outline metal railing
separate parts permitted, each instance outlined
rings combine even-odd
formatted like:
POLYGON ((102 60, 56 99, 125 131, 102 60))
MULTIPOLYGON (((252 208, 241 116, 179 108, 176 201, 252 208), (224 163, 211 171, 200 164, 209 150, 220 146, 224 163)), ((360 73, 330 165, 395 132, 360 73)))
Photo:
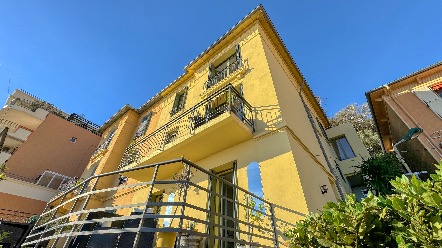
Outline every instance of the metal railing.
POLYGON ((184 140, 195 134, 195 131, 201 126, 215 119, 224 113, 229 112, 233 113, 243 122, 249 126, 254 130, 254 125, 253 108, 235 88, 230 84, 228 84, 178 116, 148 135, 140 138, 127 148, 121 161, 120 169, 132 163, 136 163, 140 162, 142 158, 149 157, 157 152, 165 150, 171 144, 184 140))
POLYGON ((68 121, 89 131, 99 136, 101 136, 101 133, 97 130, 101 127, 96 124, 77 114, 73 113, 67 118, 67 122, 68 121))
POLYGON ((30 213, 13 210, 7 209, 0 209, 0 221, 4 221, 15 222, 24 223, 32 216, 37 215, 34 213, 30 213))
POLYGON ((221 81, 234 72, 242 66, 242 60, 237 58, 236 54, 233 54, 232 56, 228 58, 225 62, 215 68, 216 74, 212 76, 209 80, 205 82, 204 86, 205 90, 210 88, 216 84, 221 81), (224 66, 226 67, 221 70, 217 70, 217 68, 222 67, 220 66, 224 66), (229 61, 233 58, 235 58, 235 60, 233 61, 229 61))
POLYGON ((154 164, 92 176, 63 194, 51 200, 28 236, 24 245, 37 247, 41 244, 51 242, 53 247, 92 247, 98 244, 104 247, 152 247, 156 239, 165 234, 171 235, 176 247, 199 247, 187 245, 191 238, 196 244, 205 243, 206 247, 243 247, 247 246, 266 247, 280 247, 283 230, 294 225, 290 222, 279 218, 279 216, 300 215, 300 213, 285 207, 274 204, 240 187, 235 183, 209 171, 185 159, 181 158, 154 164), (105 182, 115 178, 124 173, 133 172, 134 170, 147 176, 144 180, 116 186, 112 185, 103 186, 105 182), (115 201, 115 195, 124 194, 137 191, 136 201, 115 201), (75 197, 67 199, 66 195, 74 191, 80 191, 75 197), (175 172, 172 176, 164 177, 164 173, 175 172))
POLYGON ((61 190, 64 186, 66 184, 74 179, 70 177, 51 171, 46 170, 36 178, 31 178, 20 175, 14 174, 15 173, 5 172, 5 173, 8 178, 10 178, 26 182, 31 183, 45 187, 54 189, 59 190, 61 190))
POLYGON ((24 108, 32 112, 34 112, 39 108, 47 111, 62 118, 67 119, 69 115, 63 111, 59 109, 52 104, 48 103, 44 101, 34 100, 35 101, 19 98, 15 98, 10 101, 10 105, 19 106, 24 108))
POLYGON ((23 127, 17 123, 11 121, 6 119, 0 119, 0 126, 8 127, 13 130, 17 130, 18 128, 23 127))

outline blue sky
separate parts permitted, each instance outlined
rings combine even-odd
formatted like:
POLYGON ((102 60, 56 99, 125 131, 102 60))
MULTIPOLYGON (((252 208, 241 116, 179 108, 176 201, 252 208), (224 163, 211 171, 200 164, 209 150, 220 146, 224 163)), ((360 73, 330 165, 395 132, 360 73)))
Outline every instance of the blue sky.
POLYGON ((184 72, 182 68, 260 3, 264 5, 277 30, 315 93, 325 99, 325 108, 329 116, 349 104, 365 102, 365 92, 429 65, 442 60, 442 44, 441 19, 442 1, 350 1, 346 0, 275 1, 111 1, 26 1, 4 0, 0 3, 0 99, 6 100, 8 92, 8 79, 11 79, 10 91, 16 88, 22 88, 68 112, 81 114, 100 125, 127 103, 137 108, 184 72))

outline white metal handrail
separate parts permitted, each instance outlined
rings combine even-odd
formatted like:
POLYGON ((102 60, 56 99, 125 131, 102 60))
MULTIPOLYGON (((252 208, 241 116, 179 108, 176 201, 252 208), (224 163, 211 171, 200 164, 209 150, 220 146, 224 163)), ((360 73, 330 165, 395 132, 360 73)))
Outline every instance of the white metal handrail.
POLYGON ((72 180, 73 180, 73 178, 59 173, 47 170, 46 169, 43 173, 38 176, 36 183, 38 185, 59 190, 64 184, 72 180))

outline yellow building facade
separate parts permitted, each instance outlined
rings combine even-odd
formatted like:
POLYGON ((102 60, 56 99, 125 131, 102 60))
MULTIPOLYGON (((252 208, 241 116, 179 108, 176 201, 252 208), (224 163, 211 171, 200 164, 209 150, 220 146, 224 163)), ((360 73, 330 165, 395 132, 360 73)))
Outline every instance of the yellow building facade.
POLYGON ((328 138, 326 129, 329 125, 327 118, 273 26, 263 7, 259 6, 184 68, 186 72, 138 109, 125 105, 102 126, 103 139, 82 177, 87 179, 76 187, 53 199, 26 242, 30 245, 40 244, 56 247, 92 247, 96 244, 112 247, 173 247, 174 243, 183 247, 282 247, 284 242, 283 231, 311 212, 319 211, 326 202, 335 201, 351 190, 340 165, 350 167, 356 164, 355 160, 342 164, 343 160, 362 157, 358 150, 362 144, 345 138, 354 156, 339 158, 339 151, 349 149, 345 146, 333 147, 337 139, 345 137, 345 132, 333 132, 333 138, 328 138))

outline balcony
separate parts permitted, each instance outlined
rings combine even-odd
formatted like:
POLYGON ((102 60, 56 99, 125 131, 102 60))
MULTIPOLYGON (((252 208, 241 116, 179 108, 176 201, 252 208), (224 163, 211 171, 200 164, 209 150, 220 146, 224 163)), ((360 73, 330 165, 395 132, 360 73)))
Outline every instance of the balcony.
POLYGON ((0 209, 0 225, 2 221, 14 222, 19 223, 24 223, 32 216, 38 215, 35 213, 30 213, 13 210, 7 209, 0 209))
POLYGON ((50 104, 43 101, 35 100, 30 100, 19 98, 10 97, 10 98, 6 104, 1 110, 2 118, 11 122, 19 123, 28 129, 35 130, 42 121, 44 120, 48 113, 51 113, 59 116, 65 119, 67 118, 67 114, 50 104))
POLYGON ((9 148, 5 148, 7 149, 3 149, 0 153, 0 164, 2 164, 12 156, 12 147, 10 152, 9 148))
POLYGON ((212 87, 221 82, 225 79, 230 75, 242 67, 243 64, 241 58, 235 53, 215 68, 211 69, 213 75, 210 75, 208 80, 204 85, 205 90, 207 90, 212 87))
POLYGON ((77 114, 73 113, 67 118, 67 122, 68 121, 91 132, 91 133, 101 136, 101 133, 97 130, 101 127, 96 124, 77 114))
POLYGON ((24 245, 38 247, 43 244, 50 244, 54 247, 92 247, 98 245, 102 247, 174 247, 199 247, 204 244, 208 247, 281 247, 283 242, 282 233, 286 228, 292 227, 295 219, 299 217, 299 213, 289 208, 274 204, 240 187, 227 177, 212 173, 185 159, 176 159, 168 161, 125 170, 116 171, 91 177, 52 200, 37 222, 27 238, 24 245), (153 176, 138 182, 100 187, 102 181, 112 180, 125 173, 145 174, 146 170, 154 170, 153 176), (118 195, 136 194, 130 201, 116 201, 118 195), (66 195, 74 191, 80 192, 74 197, 67 200, 66 195), (171 175, 164 180, 158 179, 160 175, 171 175))
POLYGON ((20 127, 16 129, 18 130, 12 131, 14 130, 9 130, 8 134, 7 134, 9 138, 11 138, 20 141, 26 141, 29 136, 32 132, 23 128, 24 127, 20 127))
MULTIPOLYGON (((152 133, 138 139, 132 145, 127 148, 120 164, 120 168, 130 168, 156 162, 184 156, 192 161, 196 161, 252 138, 254 130, 254 124, 253 111, 251 106, 233 86, 229 84, 215 92, 205 99, 170 121, 152 133)), ((136 175, 132 175, 129 177, 136 177, 136 175)))
POLYGON ((30 183, 48 188, 57 190, 61 190, 65 184, 66 184, 73 180, 73 178, 64 175, 51 171, 46 170, 37 177, 35 178, 31 178, 11 173, 7 172, 5 173, 8 178, 10 178, 21 181, 30 183))

